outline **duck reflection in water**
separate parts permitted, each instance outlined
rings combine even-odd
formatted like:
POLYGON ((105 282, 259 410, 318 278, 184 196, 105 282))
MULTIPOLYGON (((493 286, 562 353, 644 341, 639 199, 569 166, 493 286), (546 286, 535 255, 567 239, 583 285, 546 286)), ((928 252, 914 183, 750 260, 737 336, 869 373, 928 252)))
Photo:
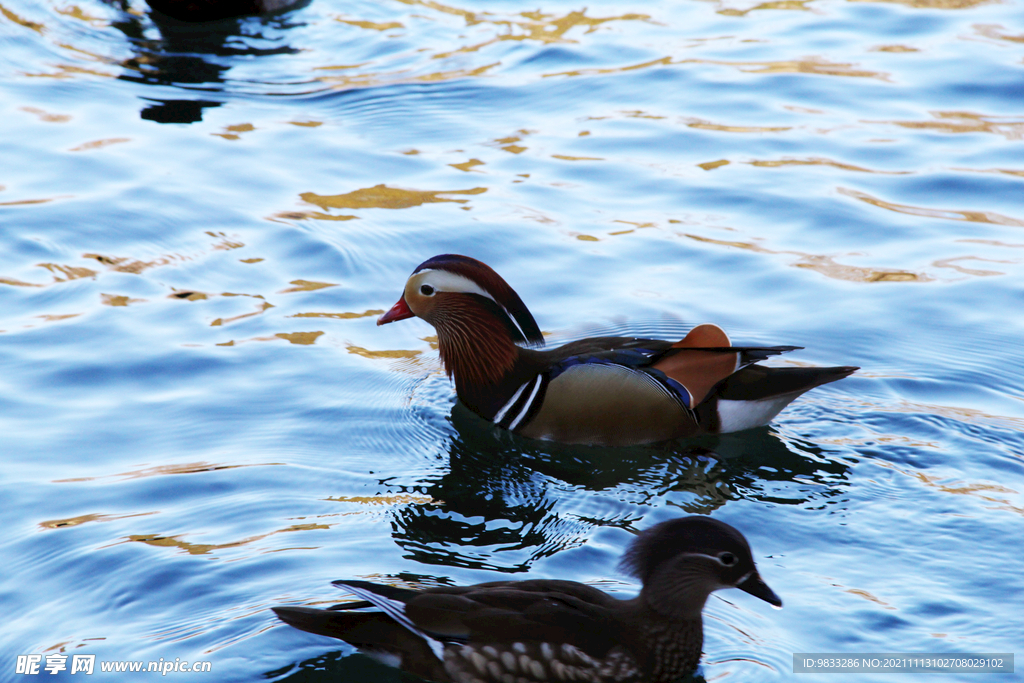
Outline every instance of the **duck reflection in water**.
POLYGON ((225 98, 217 96, 223 92, 233 60, 288 54, 298 54, 299 50, 283 42, 283 31, 301 25, 292 21, 286 11, 308 4, 309 0, 242 0, 227 2, 223 0, 153 0, 150 4, 154 11, 143 17, 128 12, 124 0, 119 0, 123 19, 111 24, 126 36, 135 54, 123 62, 124 72, 118 79, 155 86, 174 85, 178 91, 195 91, 198 97, 187 99, 142 98, 147 104, 141 111, 141 118, 161 123, 191 123, 202 121, 203 110, 221 106, 225 98), (276 13, 252 19, 238 19, 247 14, 264 14, 263 10, 253 12, 247 11, 261 4, 283 3, 276 13), (187 19, 188 15, 205 18, 187 19))
POLYGON ((177 20, 187 22, 206 22, 229 18, 263 14, 271 14, 292 9, 308 3, 308 0, 147 0, 151 8, 155 11, 177 20))
POLYGON ((598 527, 630 527, 663 498, 688 513, 711 514, 732 500, 763 500, 798 505, 817 499, 824 505, 837 499, 844 490, 849 466, 833 459, 812 443, 785 442, 767 428, 746 431, 741 434, 643 447, 617 448, 581 448, 520 437, 502 430, 457 403, 450 417, 455 431, 449 445, 448 470, 432 479, 382 481, 391 492, 429 497, 433 503, 398 507, 392 512, 393 538, 415 560, 424 564, 455 566, 513 573, 529 571, 535 560, 583 545, 598 527))

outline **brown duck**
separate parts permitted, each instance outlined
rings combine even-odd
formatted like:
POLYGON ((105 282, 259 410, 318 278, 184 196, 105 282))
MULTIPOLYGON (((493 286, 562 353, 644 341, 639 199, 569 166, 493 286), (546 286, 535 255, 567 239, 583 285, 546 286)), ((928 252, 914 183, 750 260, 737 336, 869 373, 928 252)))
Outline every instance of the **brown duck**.
POLYGON ((584 681, 595 683, 668 683, 696 669, 703 646, 702 611, 707 597, 715 590, 735 587, 781 608, 782 602, 760 577, 745 537, 730 525, 707 517, 693 516, 663 522, 639 534, 623 557, 622 568, 643 582, 639 596, 623 601, 585 584, 563 580, 498 581, 463 587, 439 587, 418 591, 361 581, 335 581, 338 586, 356 595, 361 601, 339 604, 325 610, 302 607, 272 608, 281 620, 301 630, 342 639, 385 663, 429 680, 458 683, 525 683, 584 681))
POLYGON ((732 432, 765 425, 801 393, 852 374, 858 367, 765 367, 756 362, 801 346, 736 347, 717 325, 699 324, 679 342, 627 337, 600 337, 576 341, 554 349, 541 349, 545 341, 535 320, 516 292, 488 265, 465 256, 447 254, 434 257, 417 266, 397 303, 376 321, 381 325, 417 315, 436 328, 441 360, 463 404, 487 420, 523 436, 575 444, 619 446, 664 441, 682 437, 732 432))

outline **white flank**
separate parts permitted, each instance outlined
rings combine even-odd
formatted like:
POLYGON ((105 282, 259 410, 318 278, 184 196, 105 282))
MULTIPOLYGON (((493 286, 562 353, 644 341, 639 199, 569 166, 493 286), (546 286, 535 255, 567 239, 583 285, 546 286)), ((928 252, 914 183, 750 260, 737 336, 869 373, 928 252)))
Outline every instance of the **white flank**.
POLYGON ((720 433, 734 432, 766 425, 777 415, 796 397, 792 393, 758 400, 719 400, 717 410, 720 422, 720 433))

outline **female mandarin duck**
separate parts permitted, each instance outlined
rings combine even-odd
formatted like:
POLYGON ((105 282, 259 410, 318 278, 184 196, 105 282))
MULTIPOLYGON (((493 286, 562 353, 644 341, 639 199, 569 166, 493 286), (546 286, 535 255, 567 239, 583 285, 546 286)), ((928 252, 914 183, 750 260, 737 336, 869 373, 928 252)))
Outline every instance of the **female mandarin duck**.
POLYGON ((754 364, 759 360, 802 347, 733 347, 724 331, 710 323, 695 327, 679 342, 623 337, 603 337, 580 340, 548 351, 519 345, 543 346, 543 338, 537 324, 517 293, 490 266, 465 256, 447 254, 433 257, 416 267, 399 301, 376 322, 380 325, 418 315, 436 328, 441 360, 463 404, 487 420, 523 436, 575 444, 618 446, 656 442, 705 434, 725 433, 765 425, 796 397, 814 387, 846 377, 859 368, 849 366, 821 368, 774 368, 754 364))
POLYGON ((695 516, 663 522, 639 534, 625 554, 621 567, 643 582, 639 597, 621 601, 591 586, 571 581, 547 579, 493 582, 464 587, 440 587, 417 591, 359 581, 333 582, 359 597, 361 602, 338 604, 326 610, 298 607, 273 608, 280 619, 301 630, 342 639, 383 662, 428 680, 458 683, 524 683, 565 681, 669 683, 694 670, 700 661, 703 639, 701 612, 709 595, 717 589, 736 587, 780 608, 783 603, 759 576, 746 539, 734 527, 707 517, 695 516), (374 608, 380 611, 350 611, 374 608))

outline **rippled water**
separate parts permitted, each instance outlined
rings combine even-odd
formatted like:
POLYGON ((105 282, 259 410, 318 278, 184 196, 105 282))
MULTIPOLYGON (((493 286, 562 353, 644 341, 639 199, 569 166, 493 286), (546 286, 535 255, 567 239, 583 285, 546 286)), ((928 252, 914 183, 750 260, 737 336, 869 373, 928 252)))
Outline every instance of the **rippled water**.
POLYGON ((315 1, 290 13, 193 27, 150 17, 143 1, 0 0, 0 298, 2 495, 0 679, 13 679, 17 654, 92 653, 100 660, 210 660, 209 680, 365 681, 393 676, 341 643, 280 626, 269 606, 332 603, 344 597, 329 581, 357 577, 424 584, 529 577, 573 578, 628 596, 638 587, 615 569, 631 532, 685 513, 710 513, 746 532, 766 580, 787 603, 781 613, 735 590, 715 594, 706 611, 706 680, 791 680, 793 652, 1013 652, 1024 640, 1019 542, 1024 530, 1024 315, 1024 26, 1021 1, 956 0, 586 3, 550 0, 525 12, 519 2, 315 1), (497 434, 456 404, 424 322, 374 326, 420 260, 441 252, 467 253, 493 265, 518 290, 546 332, 565 339, 596 331, 679 336, 695 322, 716 322, 739 343, 803 345, 777 363, 863 366, 858 374, 799 399, 768 428, 656 448, 610 450, 560 447, 497 434))

